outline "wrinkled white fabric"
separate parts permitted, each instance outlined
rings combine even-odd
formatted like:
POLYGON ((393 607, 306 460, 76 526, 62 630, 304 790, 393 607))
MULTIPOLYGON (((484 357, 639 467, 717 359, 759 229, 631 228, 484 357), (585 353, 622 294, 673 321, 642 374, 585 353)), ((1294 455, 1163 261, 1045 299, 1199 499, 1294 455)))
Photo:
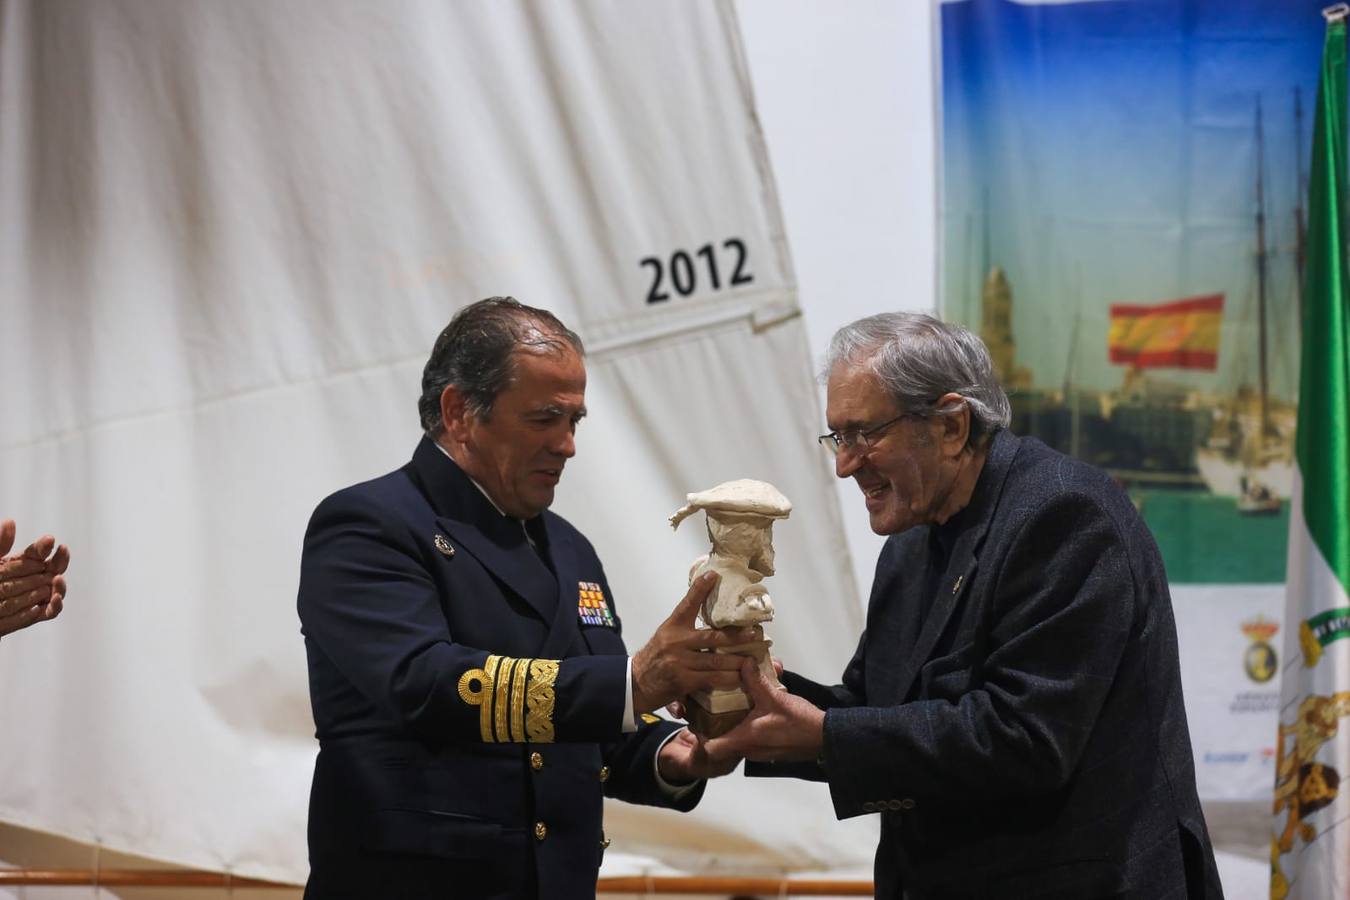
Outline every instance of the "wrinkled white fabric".
MULTIPOLYGON (((630 642, 636 648, 683 594, 689 561, 707 549, 697 528, 672 535, 665 517, 692 490, 741 476, 773 482, 792 498, 793 517, 776 528, 774 652, 814 678, 834 679, 862 629, 828 463, 813 440, 821 420, 778 209, 729 4, 333 2, 329 0, 0 0, 0 516, 17 518, 22 536, 51 531, 74 548, 67 613, 0 649, 0 820, 192 866, 293 881, 305 878, 305 815, 315 744, 294 597, 300 541, 309 512, 327 492, 402 465, 415 446, 420 367, 454 309, 486 295, 508 294, 555 311, 589 343, 588 416, 554 507, 593 539, 605 563, 630 642)), ((865 863, 875 845, 875 823, 836 823, 820 786, 746 781, 738 774, 715 784, 692 816, 614 805, 606 825, 617 846, 606 873, 644 854, 687 869, 801 869, 865 863)))

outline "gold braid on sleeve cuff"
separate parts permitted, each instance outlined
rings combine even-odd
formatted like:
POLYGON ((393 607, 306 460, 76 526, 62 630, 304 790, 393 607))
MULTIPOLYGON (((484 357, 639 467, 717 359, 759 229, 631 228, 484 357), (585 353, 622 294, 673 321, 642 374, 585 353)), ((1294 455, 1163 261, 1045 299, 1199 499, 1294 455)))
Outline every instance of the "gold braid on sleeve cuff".
POLYGON ((516 658, 490 655, 482 668, 475 668, 464 672, 458 683, 459 698, 467 705, 479 707, 480 736, 484 743, 513 742, 550 743, 554 741, 554 727, 555 685, 559 669, 559 660, 516 658))

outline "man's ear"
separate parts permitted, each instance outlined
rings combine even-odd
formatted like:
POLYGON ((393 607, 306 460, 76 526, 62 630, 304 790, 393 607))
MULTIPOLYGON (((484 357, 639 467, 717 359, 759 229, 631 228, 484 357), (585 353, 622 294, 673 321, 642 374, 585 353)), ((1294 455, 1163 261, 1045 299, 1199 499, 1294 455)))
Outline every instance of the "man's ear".
POLYGON ((445 387, 440 397, 440 411, 444 430, 451 439, 459 444, 468 438, 468 421, 470 414, 467 408, 466 396, 453 384, 445 387))
POLYGON ((960 394, 949 392, 941 397, 937 404, 937 409, 946 411, 938 417, 941 424, 941 442, 944 455, 954 457, 964 451, 969 440, 971 416, 969 403, 960 394))

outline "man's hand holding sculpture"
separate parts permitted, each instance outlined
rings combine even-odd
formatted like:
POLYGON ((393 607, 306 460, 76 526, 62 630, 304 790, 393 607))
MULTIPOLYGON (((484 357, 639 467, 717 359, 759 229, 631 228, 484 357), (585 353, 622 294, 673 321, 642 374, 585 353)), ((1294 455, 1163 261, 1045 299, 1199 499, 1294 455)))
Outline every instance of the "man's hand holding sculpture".
POLYGON ((696 627, 696 620, 701 607, 718 582, 717 573, 707 573, 692 582, 687 593, 646 644, 633 656, 632 671, 634 711, 639 714, 653 711, 698 690, 735 688, 739 683, 739 658, 703 652, 753 641, 757 633, 748 627, 717 630, 696 627))

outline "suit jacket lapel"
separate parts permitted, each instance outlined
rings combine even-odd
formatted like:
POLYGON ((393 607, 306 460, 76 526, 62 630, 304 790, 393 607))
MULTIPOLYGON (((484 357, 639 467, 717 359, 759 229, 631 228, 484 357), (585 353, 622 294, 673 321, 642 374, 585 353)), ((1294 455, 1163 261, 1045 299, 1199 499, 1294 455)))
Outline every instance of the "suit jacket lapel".
POLYGON ((920 669, 928 660, 953 614, 965 595, 978 565, 978 554, 997 506, 1004 482, 1018 448, 1019 439, 1006 431, 1000 431, 995 436, 968 507, 962 512, 966 521, 953 547, 929 610, 912 653, 907 656, 897 685, 899 698, 907 696, 920 669))
MULTIPOLYGON (((898 660, 893 670, 897 683, 886 678, 885 687, 877 696, 895 697, 898 702, 903 696, 891 693, 899 680, 907 685, 914 675, 910 670, 923 623, 920 617, 921 605, 912 601, 924 588, 927 554, 923 544, 914 542, 883 569, 880 565, 868 601, 866 639, 868 647, 885 647, 886 658, 898 660)), ((900 536, 891 536, 890 541, 900 541, 900 536)))
POLYGON ((906 656, 898 686, 898 697, 906 698, 920 669, 927 661, 959 603, 978 563, 975 553, 983 536, 983 527, 978 534, 971 530, 964 531, 953 549, 951 556, 937 587, 937 595, 932 599, 927 616, 911 653, 906 656))
POLYGON ((423 437, 408 468, 437 515, 436 521, 452 542, 470 553, 499 580, 524 600, 546 621, 552 621, 556 608, 558 587, 553 575, 528 543, 521 523, 500 513, 460 468, 431 441, 423 437))

